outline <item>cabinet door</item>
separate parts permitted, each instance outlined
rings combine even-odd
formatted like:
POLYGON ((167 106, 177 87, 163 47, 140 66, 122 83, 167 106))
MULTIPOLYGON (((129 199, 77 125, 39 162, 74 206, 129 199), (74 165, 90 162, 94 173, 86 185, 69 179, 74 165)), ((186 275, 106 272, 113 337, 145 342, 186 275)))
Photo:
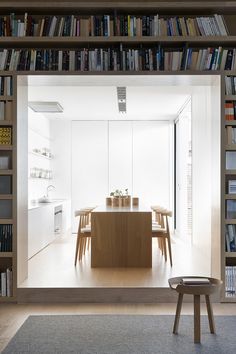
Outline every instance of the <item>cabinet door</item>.
POLYGON ((109 192, 119 189, 124 191, 127 187, 130 195, 132 193, 132 122, 117 121, 119 122, 109 122, 109 192))
POLYGON ((77 232, 77 221, 75 220, 74 211, 87 206, 100 205, 104 205, 106 196, 108 195, 108 122, 102 121, 76 121, 72 123, 72 231, 77 232))
POLYGON ((172 128, 169 122, 148 121, 136 122, 133 123, 133 195, 139 197, 141 203, 148 206, 157 204, 169 208, 171 203, 172 193, 173 144, 172 135, 172 128))

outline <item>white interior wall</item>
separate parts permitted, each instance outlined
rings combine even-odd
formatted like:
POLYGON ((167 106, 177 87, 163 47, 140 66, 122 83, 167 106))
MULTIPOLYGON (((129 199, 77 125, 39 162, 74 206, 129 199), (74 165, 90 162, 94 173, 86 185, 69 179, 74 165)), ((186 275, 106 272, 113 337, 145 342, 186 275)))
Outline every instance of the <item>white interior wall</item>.
POLYGON ((219 157, 221 153, 221 118, 220 111, 221 113, 220 84, 220 78, 216 77, 214 82, 211 88, 211 99, 210 103, 211 113, 211 129, 212 135, 211 144, 212 142, 211 149, 212 175, 211 182, 211 196, 212 194, 211 203, 211 235, 212 233, 211 241, 212 239, 211 249, 212 253, 211 262, 212 277, 221 278, 221 271, 220 262, 221 256, 220 252, 221 248, 221 196, 220 188, 221 182, 221 165, 219 157))
POLYGON ((193 244, 198 247, 209 261, 209 274, 211 274, 211 261, 212 229, 211 225, 212 195, 211 185, 213 176, 212 171, 211 151, 212 147, 212 134, 211 130, 212 126, 211 121, 212 117, 211 106, 211 91, 210 87, 195 87, 192 91, 192 211, 192 216, 193 234, 192 236, 193 244))

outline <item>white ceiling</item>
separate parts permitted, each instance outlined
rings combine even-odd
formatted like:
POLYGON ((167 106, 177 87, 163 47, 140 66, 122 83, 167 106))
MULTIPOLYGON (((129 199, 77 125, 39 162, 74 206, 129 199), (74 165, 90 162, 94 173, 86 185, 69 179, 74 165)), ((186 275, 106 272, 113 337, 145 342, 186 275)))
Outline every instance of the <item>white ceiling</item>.
POLYGON ((44 114, 48 118, 72 120, 83 120, 87 119, 96 120, 115 120, 119 119, 124 120, 149 120, 153 119, 164 120, 175 119, 178 113, 189 98, 191 94, 192 86, 207 85, 211 85, 214 79, 213 76, 190 76, 186 75, 180 76, 158 75, 142 76, 138 75, 128 76, 106 76, 102 75, 96 76, 82 76, 57 75, 53 76, 28 76, 26 80, 22 76, 22 81, 27 81, 29 88, 29 101, 58 101, 64 109, 63 113, 44 114), (127 114, 120 114, 118 110, 116 86, 127 86, 127 114))

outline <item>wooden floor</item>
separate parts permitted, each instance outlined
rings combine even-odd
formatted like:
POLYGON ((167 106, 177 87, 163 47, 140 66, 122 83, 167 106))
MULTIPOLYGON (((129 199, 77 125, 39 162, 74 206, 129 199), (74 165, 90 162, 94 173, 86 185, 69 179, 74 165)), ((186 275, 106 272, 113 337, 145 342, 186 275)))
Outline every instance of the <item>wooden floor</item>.
POLYGON ((69 287, 81 288, 86 287, 168 287, 168 278, 180 275, 197 275, 210 276, 210 260, 203 256, 201 252, 196 248, 188 246, 177 240, 172 243, 173 261, 173 266, 171 269, 169 261, 165 262, 158 248, 156 239, 153 240, 152 268, 91 268, 90 253, 86 251, 86 257, 74 267, 74 261, 75 245, 76 239, 75 235, 70 235, 58 239, 29 260, 29 272, 28 279, 19 285, 22 288, 35 288, 60 287, 64 288, 69 287))
MULTIPOLYGON (((137 304, 133 305, 119 304, 72 304, 48 305, 46 304, 42 305, 30 304, 28 305, 0 304, 0 353, 18 329, 23 323, 29 315, 36 315, 49 314, 53 315, 62 314, 84 314, 82 315, 91 314, 126 314, 165 315, 173 315, 175 312, 175 304, 137 304)), ((213 304, 214 315, 236 315, 236 304, 213 304)), ((182 314, 192 314, 193 312, 192 304, 183 304, 182 314)), ((202 304, 201 308, 202 314, 206 314, 206 307, 202 304)))

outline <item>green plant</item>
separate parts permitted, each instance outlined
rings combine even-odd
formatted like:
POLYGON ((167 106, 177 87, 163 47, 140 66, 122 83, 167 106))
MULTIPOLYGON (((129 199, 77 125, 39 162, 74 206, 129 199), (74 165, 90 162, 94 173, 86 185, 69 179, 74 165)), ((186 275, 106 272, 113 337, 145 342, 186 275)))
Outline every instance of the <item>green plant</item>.
POLYGON ((128 188, 126 188, 124 192, 121 190, 117 189, 109 194, 111 195, 109 196, 115 197, 119 197, 128 196, 128 188))

